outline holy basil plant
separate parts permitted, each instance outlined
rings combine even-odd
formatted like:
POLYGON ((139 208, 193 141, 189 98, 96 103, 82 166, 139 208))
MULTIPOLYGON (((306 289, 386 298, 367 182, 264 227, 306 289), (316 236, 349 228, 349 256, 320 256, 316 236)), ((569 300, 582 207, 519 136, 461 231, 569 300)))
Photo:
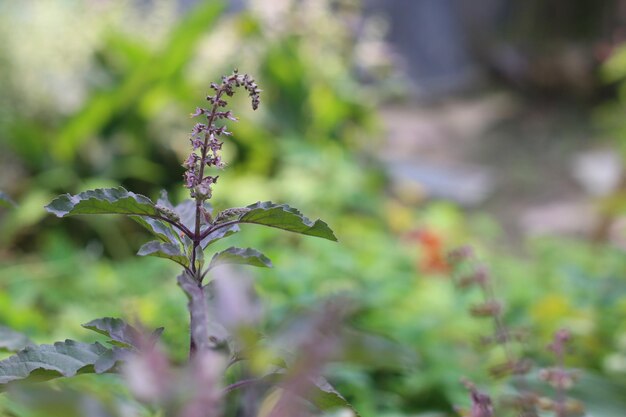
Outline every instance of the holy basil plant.
MULTIPOLYGON (((209 313, 212 286, 206 275, 211 269, 224 264, 243 264, 260 267, 272 267, 270 259, 255 249, 231 247, 208 256, 212 244, 240 231, 241 224, 253 224, 336 241, 333 231, 321 220, 311 221, 299 211, 285 204, 260 202, 215 213, 209 203, 218 177, 214 172, 224 167, 221 154, 222 139, 231 135, 224 122, 237 120, 230 110, 226 110, 227 101, 239 86, 249 93, 254 111, 258 108, 260 90, 250 75, 235 73, 222 77, 221 83, 211 83, 213 93, 207 97, 209 108, 197 108, 192 116, 204 119, 194 126, 190 137, 191 151, 184 163, 184 185, 189 191, 191 198, 175 206, 164 191, 156 202, 145 196, 131 192, 121 187, 90 190, 74 195, 66 194, 58 197, 45 207, 47 211, 59 217, 80 215, 115 214, 128 216, 149 231, 155 238, 139 248, 138 255, 165 258, 177 263, 182 269, 177 279, 178 284, 187 295, 190 318, 190 361, 201 352, 223 350, 224 335, 213 334, 216 328, 209 313)), ((111 347, 68 340, 50 345, 34 345, 28 340, 13 334, 11 341, 0 348, 15 348, 16 354, 0 362, 0 389, 10 382, 29 379, 44 380, 59 377, 70 377, 78 374, 112 372, 133 353, 145 348, 146 343, 139 330, 119 319, 103 318, 87 323, 84 327, 109 337, 111 347)), ((309 391, 309 400, 321 409, 349 405, 324 379, 318 378, 314 382, 315 392, 309 391)), ((243 355, 234 345, 227 348, 231 364, 243 355)), ((154 345, 163 329, 156 329, 150 337, 148 345, 154 345)), ((282 369, 277 368, 276 375, 288 374, 285 364, 282 369)))

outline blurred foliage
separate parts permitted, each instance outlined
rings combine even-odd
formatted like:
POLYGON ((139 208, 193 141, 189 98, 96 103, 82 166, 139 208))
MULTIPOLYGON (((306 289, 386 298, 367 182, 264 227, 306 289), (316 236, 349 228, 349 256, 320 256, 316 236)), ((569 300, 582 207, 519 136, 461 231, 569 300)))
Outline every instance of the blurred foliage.
POLYGON ((613 140, 613 143, 621 153, 622 157, 626 159, 626 123, 623 116, 626 106, 626 45, 617 45, 612 52, 611 55, 603 65, 600 72, 601 79, 606 84, 614 87, 614 97, 599 105, 596 111, 595 116, 596 122, 599 128, 603 130, 607 136, 613 140))
MULTIPOLYGON (((258 291, 267 308, 263 329, 274 330, 297 310, 314 306, 321 298, 342 293, 357 301, 359 311, 352 326, 400 342, 418 362, 411 366, 382 357, 350 360, 329 366, 330 377, 363 415, 392 416, 450 412, 453 404, 467 404, 467 396, 458 379, 467 375, 483 385, 499 386, 485 378, 487 365, 498 359, 498 353, 479 348, 477 341, 490 327, 465 313, 477 294, 458 294, 447 277, 445 249, 464 243, 476 244, 483 260, 493 265, 500 297, 507 301, 508 321, 528 328, 532 336, 527 352, 541 364, 549 360, 544 348, 554 329, 568 325, 576 336, 571 365, 585 370, 591 382, 584 398, 595 417, 620 417, 620 394, 626 387, 626 312, 623 250, 569 240, 529 241, 525 258, 512 257, 502 250, 498 227, 481 215, 467 216, 449 204, 414 207, 391 196, 375 160, 377 123, 374 110, 381 90, 359 82, 354 73, 375 75, 385 71, 385 60, 368 61, 380 43, 380 30, 375 21, 362 20, 356 1, 265 2, 257 0, 243 11, 229 11, 222 1, 204 1, 183 12, 171 2, 20 1, 0 4, 0 186, 20 207, 0 207, 0 324, 26 333, 38 344, 66 338, 92 341, 79 325, 101 315, 138 318, 149 327, 165 326, 164 344, 173 358, 185 358, 187 314, 184 294, 174 287, 175 270, 162 260, 130 257, 144 238, 135 224, 121 219, 83 219, 60 222, 45 216, 43 206, 57 193, 118 184, 154 197, 163 186, 174 196, 183 197, 180 178, 191 122, 183 117, 196 107, 198 92, 207 90, 207 81, 236 67, 257 77, 264 92, 260 111, 253 114, 240 105, 242 120, 233 128, 235 140, 225 149, 231 165, 216 186, 216 206, 241 205, 261 200, 288 201, 314 217, 323 216, 338 234, 339 246, 250 227, 227 242, 258 247, 274 261, 276 269, 254 272, 258 291)), ((73 382, 56 382, 50 386, 72 396, 75 389, 97 397, 127 401, 115 378, 97 384, 88 376, 73 382)), ((36 395, 37 403, 21 392, 0 400, 17 416, 47 415, 49 394, 36 395)))
MULTIPOLYGON (((247 115, 234 131, 237 141, 229 146, 230 160, 238 171, 251 175, 291 175, 296 168, 285 161, 302 144, 319 159, 325 158, 323 145, 340 141, 352 147, 367 147, 368 133, 375 126, 372 101, 366 88, 358 84, 350 74, 356 64, 351 52, 366 36, 357 39, 346 20, 358 18, 357 10, 347 5, 332 9, 317 2, 289 5, 268 15, 254 12, 265 8, 253 2, 248 11, 227 14, 221 1, 200 2, 178 19, 170 2, 155 2, 121 5, 65 2, 54 3, 28 2, 3 6, 0 37, 7 46, 0 53, 2 80, 0 84, 0 149, 5 169, 0 186, 23 203, 19 215, 4 217, 2 242, 6 245, 27 242, 31 250, 36 243, 29 233, 44 217, 36 208, 53 194, 118 183, 151 196, 162 187, 169 189, 178 184, 190 124, 180 117, 196 107, 198 92, 208 90, 207 81, 236 66, 255 74, 266 90, 263 113, 254 118, 247 115), (24 37, 29 25, 22 20, 32 15, 38 30, 24 43, 24 37), (61 50, 61 54, 41 54, 36 51, 61 50)), ((99 227, 108 254, 121 256, 129 252, 108 241, 99 227)), ((127 227, 116 221, 115 232, 130 234, 127 227)))

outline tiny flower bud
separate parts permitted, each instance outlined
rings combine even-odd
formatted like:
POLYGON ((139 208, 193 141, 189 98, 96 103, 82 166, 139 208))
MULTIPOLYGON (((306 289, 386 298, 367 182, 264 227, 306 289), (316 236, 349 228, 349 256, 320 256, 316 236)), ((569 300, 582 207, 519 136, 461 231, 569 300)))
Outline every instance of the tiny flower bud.
POLYGON ((191 113, 190 117, 196 117, 200 115, 204 114, 208 111, 207 110, 199 107, 197 107, 194 113, 191 113))

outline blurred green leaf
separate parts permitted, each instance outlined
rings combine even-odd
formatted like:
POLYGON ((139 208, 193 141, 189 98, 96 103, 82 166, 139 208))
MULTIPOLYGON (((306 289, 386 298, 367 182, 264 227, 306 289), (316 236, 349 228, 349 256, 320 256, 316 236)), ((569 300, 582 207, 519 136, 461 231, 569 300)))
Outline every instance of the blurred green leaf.
POLYGON ((310 385, 307 390, 311 392, 310 401, 322 411, 326 411, 335 410, 339 408, 345 408, 350 410, 355 417, 360 417, 359 413, 351 405, 324 377, 319 377, 309 381, 310 385))
POLYGON ((45 211, 41 209, 47 201, 50 201, 51 195, 45 190, 37 188, 31 188, 27 194, 20 199, 19 210, 12 210, 8 211, 7 216, 2 218, 0 240, 1 243, 9 243, 14 236, 37 223, 45 216, 45 211))

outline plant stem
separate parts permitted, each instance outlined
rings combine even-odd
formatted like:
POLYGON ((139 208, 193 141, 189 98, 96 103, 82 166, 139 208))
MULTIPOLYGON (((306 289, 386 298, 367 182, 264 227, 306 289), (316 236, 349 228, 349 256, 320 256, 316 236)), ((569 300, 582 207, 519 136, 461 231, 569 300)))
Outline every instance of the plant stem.
POLYGON ((189 360, 191 360, 195 355, 198 350, 196 343, 193 339, 193 333, 191 329, 191 325, 192 326, 194 321, 192 317, 193 315, 193 311, 189 309, 189 360))

